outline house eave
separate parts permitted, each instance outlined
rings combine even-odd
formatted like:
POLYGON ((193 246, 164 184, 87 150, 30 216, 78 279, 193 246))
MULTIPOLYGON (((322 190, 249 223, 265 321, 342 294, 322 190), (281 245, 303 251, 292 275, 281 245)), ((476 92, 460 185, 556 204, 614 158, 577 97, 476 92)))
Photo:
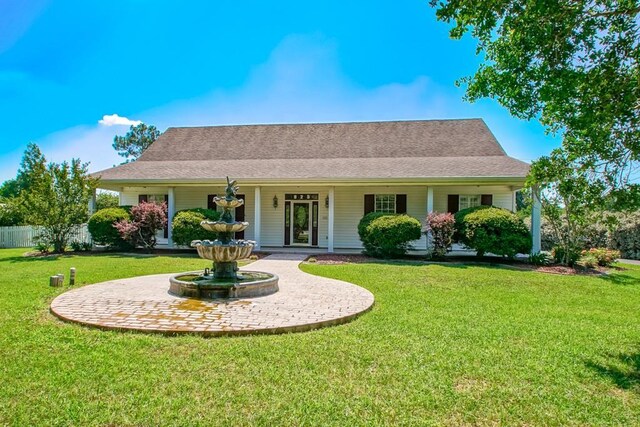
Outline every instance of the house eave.
MULTIPOLYGON (((325 178, 275 179, 271 178, 259 179, 241 178, 244 186, 341 186, 377 186, 400 185, 423 186, 470 185, 509 185, 518 187, 523 185, 526 177, 502 176, 493 176, 489 177, 420 177, 398 178, 325 178)), ((124 187, 142 187, 151 186, 155 187, 166 186, 178 187, 195 186, 212 186, 224 184, 224 180, 220 179, 126 179, 109 179, 99 181, 99 188, 108 189, 116 189, 124 187)))

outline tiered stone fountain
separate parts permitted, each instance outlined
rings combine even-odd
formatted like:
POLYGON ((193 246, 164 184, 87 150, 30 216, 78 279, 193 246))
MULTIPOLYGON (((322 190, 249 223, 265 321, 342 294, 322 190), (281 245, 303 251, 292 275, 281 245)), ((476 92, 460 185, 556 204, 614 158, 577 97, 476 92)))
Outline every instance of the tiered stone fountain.
POLYGON ((236 208, 244 204, 244 200, 236 197, 238 187, 235 181, 227 179, 227 185, 225 197, 215 197, 214 202, 224 210, 219 221, 201 221, 201 226, 207 230, 218 233, 218 238, 213 241, 206 240, 202 241, 196 240, 191 242, 191 246, 196 248, 200 257, 213 261, 213 268, 198 272, 181 273, 170 278, 170 293, 179 296, 208 299, 227 298, 242 298, 268 295, 278 291, 278 276, 269 273, 252 271, 243 271, 240 275, 237 264, 238 260, 249 258, 255 245, 253 241, 234 239, 234 233, 245 230, 250 223, 234 221, 233 213, 236 208))

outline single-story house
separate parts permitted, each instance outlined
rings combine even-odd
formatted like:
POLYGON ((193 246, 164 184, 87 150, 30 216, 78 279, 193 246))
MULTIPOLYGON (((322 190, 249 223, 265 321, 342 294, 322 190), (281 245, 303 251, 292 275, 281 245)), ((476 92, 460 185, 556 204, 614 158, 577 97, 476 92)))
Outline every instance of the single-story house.
MULTIPOLYGON (((248 221, 250 225, 240 237, 256 241, 257 248, 307 246, 328 250, 361 248, 356 226, 363 215, 371 211, 405 213, 423 221, 429 211, 451 212, 477 205, 490 205, 516 210, 516 192, 523 187, 530 165, 507 155, 483 120, 478 119, 337 123, 248 125, 169 128, 135 161, 95 173, 100 179, 100 188, 120 192, 120 205, 134 205, 142 201, 167 201, 170 219, 179 210, 190 208, 215 208, 212 197, 223 192, 227 176, 237 180, 246 205, 236 211, 236 220, 248 221)), ((534 251, 539 251, 539 209, 534 209, 534 251)), ((413 246, 425 248, 424 237, 413 246)), ((172 231, 169 226, 167 236, 170 247, 172 231)))

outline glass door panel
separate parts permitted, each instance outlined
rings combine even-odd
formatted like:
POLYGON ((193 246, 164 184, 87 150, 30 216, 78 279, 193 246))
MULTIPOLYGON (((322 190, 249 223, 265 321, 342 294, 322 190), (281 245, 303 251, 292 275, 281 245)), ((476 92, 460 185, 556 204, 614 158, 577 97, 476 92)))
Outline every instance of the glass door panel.
POLYGON ((292 232, 292 244, 305 245, 309 245, 311 241, 310 216, 310 203, 298 203, 294 202, 293 205, 291 222, 292 232))

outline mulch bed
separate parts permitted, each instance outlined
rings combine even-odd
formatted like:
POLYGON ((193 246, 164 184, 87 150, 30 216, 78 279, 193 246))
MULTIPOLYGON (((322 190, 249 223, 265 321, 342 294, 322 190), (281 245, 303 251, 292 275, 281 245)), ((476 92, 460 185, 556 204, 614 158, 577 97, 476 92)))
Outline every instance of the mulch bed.
MULTIPOLYGON (((577 275, 596 276, 605 275, 613 270, 618 271, 626 270, 621 267, 600 267, 593 269, 587 269, 579 266, 575 267, 570 267, 558 265, 544 266, 536 266, 517 260, 509 260, 498 258, 484 257, 486 258, 478 258, 474 256, 456 256, 454 257, 449 257, 444 260, 435 262, 441 264, 458 264, 462 263, 469 264, 501 266, 520 270, 562 275, 577 275)), ((307 260, 314 258, 316 264, 325 265, 337 265, 351 263, 360 263, 411 262, 428 264, 434 262, 426 260, 422 257, 418 256, 408 256, 402 259, 386 260, 379 259, 360 254, 320 254, 311 256, 307 260)))

